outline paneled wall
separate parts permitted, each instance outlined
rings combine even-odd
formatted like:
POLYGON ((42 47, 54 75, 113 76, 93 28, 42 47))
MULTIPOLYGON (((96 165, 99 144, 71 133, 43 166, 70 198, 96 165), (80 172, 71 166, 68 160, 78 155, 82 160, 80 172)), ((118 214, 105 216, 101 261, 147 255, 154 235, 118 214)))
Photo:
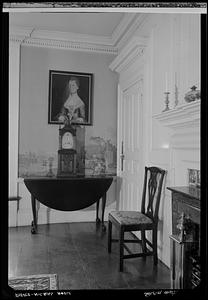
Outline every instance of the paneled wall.
MULTIPOLYGON (((200 168, 199 113, 198 109, 198 122, 191 123, 192 119, 187 123, 185 119, 180 121, 180 117, 175 121, 180 123, 176 128, 168 126, 156 118, 155 115, 161 114, 165 107, 165 102, 164 91, 170 92, 169 102, 169 108, 173 111, 175 104, 176 97, 175 93, 177 87, 178 95, 178 101, 177 108, 185 104, 184 98, 185 93, 189 91, 191 86, 195 85, 200 88, 200 16, 188 14, 165 14, 157 16, 157 25, 153 27, 150 34, 148 47, 146 53, 145 79, 144 111, 145 163, 149 165, 157 165, 162 168, 167 170, 167 175, 164 186, 187 185, 188 181, 188 168, 200 168)), ((170 251, 169 236, 171 233, 171 194, 164 188, 160 209, 159 234, 158 248, 159 246, 159 256, 169 267, 170 251)))
MULTIPOLYGON (((119 84, 122 85, 125 80, 129 81, 139 77, 143 79, 143 95, 142 99, 143 115, 142 133, 143 159, 141 163, 141 169, 146 165, 151 166, 155 165, 168 171, 165 179, 165 183, 160 204, 159 217, 158 249, 159 257, 168 267, 170 263, 170 245, 169 236, 171 233, 171 193, 165 188, 168 186, 183 185, 188 185, 188 168, 192 168, 199 169, 200 163, 200 130, 199 126, 200 120, 200 100, 192 105, 187 104, 184 99, 185 93, 190 92, 190 87, 194 85, 200 88, 200 15, 186 14, 150 14, 143 23, 132 38, 135 42, 138 39, 145 38, 146 44, 144 51, 140 52, 131 62, 127 56, 126 61, 126 67, 123 59, 124 53, 120 51, 120 66, 118 57, 112 67, 120 74, 119 84), (169 105, 170 111, 167 113, 163 112, 166 106, 165 101, 165 92, 169 92, 169 105)), ((139 199, 135 199, 134 207, 137 208, 139 199)))

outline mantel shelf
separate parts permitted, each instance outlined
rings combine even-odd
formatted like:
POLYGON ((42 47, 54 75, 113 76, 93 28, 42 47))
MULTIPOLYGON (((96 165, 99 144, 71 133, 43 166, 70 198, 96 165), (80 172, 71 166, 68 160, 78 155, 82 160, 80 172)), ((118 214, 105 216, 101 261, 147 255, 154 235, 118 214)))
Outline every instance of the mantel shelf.
POLYGON ((158 120, 165 126, 173 129, 188 127, 192 125, 197 126, 199 126, 200 120, 200 100, 196 100, 196 101, 190 103, 177 106, 177 107, 153 116, 154 119, 158 120))

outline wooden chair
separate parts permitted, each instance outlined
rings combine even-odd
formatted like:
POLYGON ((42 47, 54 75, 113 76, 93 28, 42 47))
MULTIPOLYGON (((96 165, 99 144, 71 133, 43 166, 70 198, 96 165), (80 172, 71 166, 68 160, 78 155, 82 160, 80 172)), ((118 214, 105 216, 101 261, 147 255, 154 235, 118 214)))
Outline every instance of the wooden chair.
POLYGON ((156 167, 145 167, 145 172, 143 190, 141 208, 141 212, 135 211, 113 211, 109 213, 108 224, 108 253, 112 252, 111 251, 111 242, 119 242, 119 254, 120 260, 119 267, 119 271, 123 271, 123 260, 129 258, 142 257, 146 258, 146 256, 153 255, 154 259, 154 265, 157 265, 158 260, 157 253, 157 238, 158 216, 159 206, 164 176, 166 171, 156 167), (127 246, 126 243, 140 243, 142 247, 142 252, 133 254, 127 246), (130 232, 133 231, 141 231, 141 240, 135 236, 134 240, 128 239, 124 239, 125 232, 130 232), (114 224, 116 228, 119 232, 119 239, 112 239, 112 224, 114 224), (151 229, 152 233, 152 239, 151 243, 146 237, 144 232, 151 229), (126 249, 129 254, 124 254, 124 248, 126 249), (147 244, 148 244, 150 249, 148 249, 147 244))

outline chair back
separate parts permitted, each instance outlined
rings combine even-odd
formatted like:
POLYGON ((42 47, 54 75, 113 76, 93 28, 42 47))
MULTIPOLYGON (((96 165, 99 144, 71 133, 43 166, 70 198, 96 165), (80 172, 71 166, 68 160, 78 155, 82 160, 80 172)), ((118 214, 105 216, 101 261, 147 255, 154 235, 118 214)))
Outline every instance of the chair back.
POLYGON ((158 221, 158 214, 160 201, 163 182, 164 176, 166 171, 161 169, 157 167, 145 167, 145 172, 143 190, 141 208, 141 212, 150 218, 155 223, 159 222, 158 221))

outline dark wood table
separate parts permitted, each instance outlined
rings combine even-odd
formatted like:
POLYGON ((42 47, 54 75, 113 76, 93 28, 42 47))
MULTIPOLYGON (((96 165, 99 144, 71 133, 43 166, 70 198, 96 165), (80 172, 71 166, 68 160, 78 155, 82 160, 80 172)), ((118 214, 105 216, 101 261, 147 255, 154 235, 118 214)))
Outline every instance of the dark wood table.
POLYGON ((53 177, 41 177, 25 178, 24 182, 27 188, 31 194, 31 198, 33 217, 31 233, 37 233, 37 223, 36 200, 48 207, 56 210, 67 211, 71 211, 80 210, 90 206, 96 202, 96 223, 100 223, 99 214, 99 202, 102 197, 102 213, 101 218, 102 230, 106 232, 106 228, 104 224, 104 214, 106 202, 106 194, 113 180, 113 176, 74 176, 72 177, 63 178, 53 177))

